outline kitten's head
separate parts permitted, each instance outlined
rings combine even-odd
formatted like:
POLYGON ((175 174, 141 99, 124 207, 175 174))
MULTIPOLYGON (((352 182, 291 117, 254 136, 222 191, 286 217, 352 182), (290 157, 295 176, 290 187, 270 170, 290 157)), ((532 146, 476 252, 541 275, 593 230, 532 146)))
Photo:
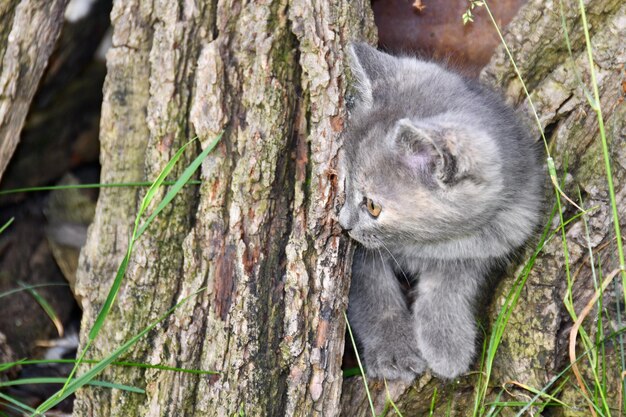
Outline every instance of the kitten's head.
POLYGON ((411 59, 392 57, 364 44, 351 45, 351 60, 358 96, 345 135, 345 153, 344 158, 346 199, 338 219, 343 228, 349 231, 350 236, 367 247, 392 247, 440 241, 472 232, 478 224, 483 224, 487 205, 483 172, 476 169, 477 160, 483 157, 475 154, 475 149, 468 148, 463 131, 451 128, 444 123, 432 123, 432 116, 446 112, 446 95, 460 80, 436 65, 411 59), (432 87, 444 97, 431 96, 428 91, 432 87), (444 82, 445 87, 430 85, 444 82), (428 100, 417 99, 426 96, 428 100))

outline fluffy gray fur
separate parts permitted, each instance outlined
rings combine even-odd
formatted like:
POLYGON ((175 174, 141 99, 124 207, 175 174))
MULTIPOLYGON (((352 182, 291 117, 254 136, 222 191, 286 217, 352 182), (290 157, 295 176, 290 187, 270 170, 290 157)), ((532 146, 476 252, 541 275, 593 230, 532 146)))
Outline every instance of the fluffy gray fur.
POLYGON ((358 93, 346 132, 344 166, 346 201, 338 216, 340 224, 359 245, 354 256, 348 316, 357 337, 369 377, 411 380, 428 368, 441 377, 453 378, 467 372, 476 354, 477 330, 475 319, 476 304, 492 268, 503 263, 535 230, 540 218, 544 181, 541 152, 514 112, 493 92, 435 64, 410 57, 393 57, 359 42, 350 47, 352 68, 358 93), (367 212, 366 197, 383 208, 377 218, 367 212), (404 280, 411 284, 411 295, 407 297, 400 283, 404 280))

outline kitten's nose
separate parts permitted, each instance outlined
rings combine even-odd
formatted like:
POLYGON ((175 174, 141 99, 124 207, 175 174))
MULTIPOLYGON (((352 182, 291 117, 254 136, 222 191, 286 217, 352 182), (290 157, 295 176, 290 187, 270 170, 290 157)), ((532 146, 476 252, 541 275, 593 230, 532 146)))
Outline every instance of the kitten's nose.
POLYGON ((350 220, 351 217, 349 212, 344 205, 340 211, 338 218, 338 221, 340 225, 345 231, 349 231, 352 230, 352 226, 350 220))

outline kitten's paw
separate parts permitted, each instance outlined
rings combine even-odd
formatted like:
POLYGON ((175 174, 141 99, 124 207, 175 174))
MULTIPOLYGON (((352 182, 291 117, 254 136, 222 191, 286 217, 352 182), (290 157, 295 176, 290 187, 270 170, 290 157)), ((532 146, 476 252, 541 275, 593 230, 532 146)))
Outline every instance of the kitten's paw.
POLYGON ((467 372, 472 364, 475 353, 475 330, 473 327, 464 329, 457 327, 446 328, 445 326, 435 325, 428 326, 418 326, 417 334, 418 340, 418 346, 424 359, 433 373, 440 377, 448 379, 453 379, 467 372))
POLYGON ((400 379, 408 382, 412 381, 420 374, 424 372, 426 364, 420 355, 416 340, 411 329, 401 329, 389 324, 379 335, 364 346, 364 350, 363 354, 367 375, 372 378, 384 378, 389 380, 400 379))

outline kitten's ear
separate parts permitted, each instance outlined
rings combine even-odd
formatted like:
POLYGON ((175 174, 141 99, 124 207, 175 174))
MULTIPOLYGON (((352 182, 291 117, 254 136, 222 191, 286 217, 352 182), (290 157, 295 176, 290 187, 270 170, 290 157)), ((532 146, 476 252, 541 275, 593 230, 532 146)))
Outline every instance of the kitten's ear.
POLYGON ((423 175, 432 175, 436 181, 443 185, 448 185, 453 183, 458 173, 457 158, 450 150, 456 147, 447 141, 445 132, 432 127, 418 126, 408 119, 402 119, 397 122, 393 136, 395 144, 400 152, 403 162, 414 171, 423 175))
POLYGON ((357 42, 349 44, 348 49, 350 57, 350 66, 356 82, 356 88, 359 94, 359 98, 364 106, 371 107, 373 100, 373 84, 378 80, 386 76, 393 71, 396 65, 396 58, 382 52, 362 42, 357 42))

